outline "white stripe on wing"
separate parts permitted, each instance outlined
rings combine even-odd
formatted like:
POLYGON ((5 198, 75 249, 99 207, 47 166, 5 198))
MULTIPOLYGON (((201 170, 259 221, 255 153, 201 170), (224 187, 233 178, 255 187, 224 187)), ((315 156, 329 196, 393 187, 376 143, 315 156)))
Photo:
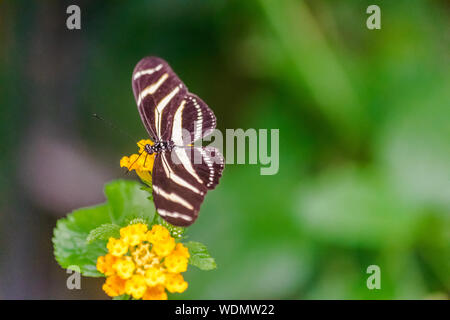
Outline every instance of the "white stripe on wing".
POLYGON ((139 78, 144 75, 150 75, 154 73, 155 72, 159 71, 163 66, 164 65, 160 64, 154 68, 152 68, 144 70, 139 71, 134 74, 133 80, 137 80, 139 78))
POLYGON ((170 212, 166 210, 162 209, 158 209, 158 211, 159 215, 165 217, 180 218, 187 221, 192 221, 193 219, 193 218, 187 215, 176 212, 170 212))
POLYGON ((142 92, 141 91, 138 97, 138 101, 137 103, 139 107, 144 98, 150 94, 154 94, 156 91, 168 77, 168 74, 166 73, 164 74, 163 74, 157 82, 152 84, 152 85, 147 86, 142 92))
MULTIPOLYGON (((182 119, 183 112, 185 105, 185 100, 183 100, 175 113, 173 122, 172 127, 172 134, 171 138, 175 145, 178 146, 184 145, 183 141, 182 132, 182 123, 183 117, 182 119)), ((184 148, 179 148, 175 147, 171 152, 175 152, 178 158, 186 170, 190 174, 200 183, 203 184, 203 182, 198 175, 194 169, 192 163, 187 154, 184 148)))
POLYGON ((184 199, 174 193, 169 193, 165 191, 159 187, 153 184, 153 189, 155 192, 157 194, 161 196, 165 199, 179 204, 191 210, 195 209, 193 207, 193 206, 184 199))
POLYGON ((180 89, 180 87, 178 86, 174 89, 166 96, 159 102, 155 109, 155 126, 157 130, 158 137, 161 137, 161 129, 162 113, 164 109, 175 95, 177 94, 180 89))
POLYGON ((196 193, 201 194, 199 195, 204 195, 204 192, 203 192, 199 190, 194 186, 193 186, 186 181, 182 178, 175 174, 174 172, 169 165, 166 158, 165 157, 166 153, 162 153, 161 155, 162 165, 163 163, 163 168, 166 174, 167 178, 180 185, 191 190, 196 193))

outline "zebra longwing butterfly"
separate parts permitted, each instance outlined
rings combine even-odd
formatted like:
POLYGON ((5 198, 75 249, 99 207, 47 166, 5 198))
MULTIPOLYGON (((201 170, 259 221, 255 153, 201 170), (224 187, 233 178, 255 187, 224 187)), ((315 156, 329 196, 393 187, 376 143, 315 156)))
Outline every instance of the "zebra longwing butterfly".
POLYGON ((213 189, 218 183, 224 168, 224 159, 217 149, 210 147, 197 147, 192 144, 215 129, 216 119, 211 109, 197 96, 189 92, 186 86, 173 71, 166 61, 157 57, 147 57, 140 60, 133 71, 132 80, 132 86, 139 113, 147 131, 154 144, 145 146, 145 151, 150 154, 155 153, 155 159, 152 173, 153 197, 156 208, 160 216, 168 222, 177 226, 189 226, 196 220, 200 207, 208 190, 213 189))

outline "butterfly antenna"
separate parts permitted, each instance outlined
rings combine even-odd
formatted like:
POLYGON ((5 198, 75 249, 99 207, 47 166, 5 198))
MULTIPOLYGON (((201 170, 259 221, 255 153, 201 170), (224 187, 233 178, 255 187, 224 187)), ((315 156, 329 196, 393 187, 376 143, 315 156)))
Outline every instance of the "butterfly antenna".
POLYGON ((120 132, 124 135, 126 136, 135 143, 135 140, 131 135, 120 128, 112 122, 102 117, 96 113, 93 113, 92 116, 97 119, 102 121, 108 125, 109 127, 114 129, 120 132))

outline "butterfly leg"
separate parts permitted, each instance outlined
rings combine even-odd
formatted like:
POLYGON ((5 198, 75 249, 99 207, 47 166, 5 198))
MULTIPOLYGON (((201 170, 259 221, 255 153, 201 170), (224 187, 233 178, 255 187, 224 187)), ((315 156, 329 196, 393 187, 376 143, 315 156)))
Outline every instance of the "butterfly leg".
POLYGON ((145 152, 141 152, 134 162, 131 164, 125 173, 126 174, 128 174, 131 170, 131 169, 135 163, 139 160, 140 156, 145 152))

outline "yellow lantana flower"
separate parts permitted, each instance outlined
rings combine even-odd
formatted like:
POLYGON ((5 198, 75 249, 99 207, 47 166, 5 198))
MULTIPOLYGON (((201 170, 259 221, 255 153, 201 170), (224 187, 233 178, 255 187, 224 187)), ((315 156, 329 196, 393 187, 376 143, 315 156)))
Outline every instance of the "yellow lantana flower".
POLYGON ((141 275, 137 274, 138 275, 133 275, 126 283, 125 288, 125 292, 130 295, 135 299, 141 299, 147 290, 147 286, 145 281, 145 277, 141 275))
POLYGON ((107 244, 107 248, 108 250, 113 256, 118 257, 119 257, 125 254, 128 250, 128 245, 121 239, 110 238, 107 244))
POLYGON ((126 281, 119 277, 120 276, 112 275, 114 276, 110 276, 106 279, 105 283, 102 287, 106 294, 107 294, 112 297, 124 294, 125 292, 125 287, 126 281))
POLYGON ((135 269, 135 264, 132 260, 131 257, 126 256, 122 258, 119 258, 117 262, 113 265, 113 268, 122 279, 127 279, 132 277, 135 269))
POLYGON ((173 252, 165 258, 164 263, 165 266, 169 272, 176 273, 185 272, 187 269, 188 263, 188 259, 180 255, 175 252, 173 252))
POLYGON ((120 232, 121 239, 130 246, 135 246, 142 242, 146 237, 146 233, 148 230, 148 228, 146 224, 134 224, 132 225, 131 225, 121 229, 120 232))
POLYGON ((171 238, 171 234, 167 228, 161 225, 155 225, 151 228, 153 229, 148 233, 147 238, 149 242, 153 244, 162 242, 166 242, 167 240, 171 238))
POLYGON ((143 300, 167 300, 167 294, 163 285, 159 285, 152 287, 148 288, 146 292, 143 297, 143 300))
POLYGON ((161 267, 151 267, 145 271, 145 277, 147 285, 152 287, 153 286, 157 286, 155 285, 161 284, 163 285, 165 281, 165 273, 162 269, 161 267))
POLYGON ((137 144, 139 148, 138 154, 133 154, 128 157, 124 156, 120 161, 120 166, 126 168, 130 171, 135 170, 136 172, 143 182, 149 185, 151 184, 152 178, 151 174, 152 172, 154 162, 155 154, 148 154, 145 150, 145 145, 149 144, 153 146, 153 142, 149 139, 141 139, 137 144))
POLYGON ((107 276, 113 275, 115 272, 113 268, 113 266, 117 259, 116 257, 109 253, 108 255, 98 257, 96 266, 99 271, 107 276))
POLYGON ((120 239, 110 237, 107 246, 109 253, 97 259, 97 269, 107 277, 103 289, 109 296, 113 297, 127 293, 135 299, 167 299, 166 291, 181 293, 187 289, 188 284, 180 273, 187 270, 189 255, 188 249, 182 244, 176 242, 166 227, 159 225, 154 225, 150 231, 145 223, 137 223, 120 229, 120 239))
POLYGON ((165 285, 168 291, 172 293, 176 292, 180 293, 184 292, 187 288, 188 287, 188 283, 184 280, 182 275, 178 273, 167 273, 166 278, 165 285))

